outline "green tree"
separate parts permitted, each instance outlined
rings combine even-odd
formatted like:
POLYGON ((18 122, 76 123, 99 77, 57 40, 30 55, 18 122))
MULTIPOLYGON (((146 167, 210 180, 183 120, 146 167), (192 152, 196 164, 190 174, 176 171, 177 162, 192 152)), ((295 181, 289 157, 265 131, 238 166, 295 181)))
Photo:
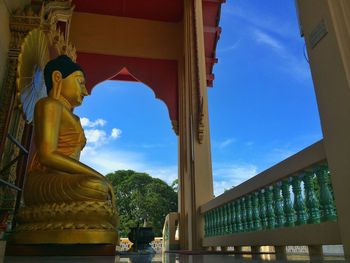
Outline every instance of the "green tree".
POLYGON ((139 173, 132 170, 120 170, 113 173, 106 174, 106 176, 113 186, 117 201, 117 206, 120 218, 120 237, 126 237, 130 227, 134 227, 138 225, 142 225, 145 220, 149 226, 152 226, 155 232, 156 236, 161 236, 165 217, 170 212, 177 211, 177 194, 172 187, 168 185, 163 181, 157 178, 153 178, 146 173, 139 173))

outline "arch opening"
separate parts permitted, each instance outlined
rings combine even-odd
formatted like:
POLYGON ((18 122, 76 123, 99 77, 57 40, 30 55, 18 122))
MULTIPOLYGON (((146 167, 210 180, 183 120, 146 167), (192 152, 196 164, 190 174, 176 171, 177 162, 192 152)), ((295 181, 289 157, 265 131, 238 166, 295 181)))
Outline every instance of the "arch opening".
POLYGON ((84 68, 87 78, 87 88, 90 93, 97 84, 105 80, 112 80, 133 81, 142 82, 152 89, 156 97, 164 102, 168 109, 170 119, 173 124, 178 123, 178 65, 177 61, 171 60, 124 57, 119 56, 95 54, 79 52, 77 62, 84 68))

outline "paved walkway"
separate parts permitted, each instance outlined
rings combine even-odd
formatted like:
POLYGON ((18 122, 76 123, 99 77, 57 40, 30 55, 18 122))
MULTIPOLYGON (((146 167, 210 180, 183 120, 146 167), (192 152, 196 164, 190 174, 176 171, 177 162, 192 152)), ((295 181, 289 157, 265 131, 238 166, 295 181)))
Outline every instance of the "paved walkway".
POLYGON ((293 262, 300 263, 304 262, 325 263, 338 263, 349 262, 340 257, 327 257, 323 259, 317 258, 312 260, 307 256, 288 256, 288 260, 276 259, 275 255, 262 255, 258 256, 244 255, 239 256, 237 255, 190 255, 168 254, 155 254, 157 255, 145 256, 147 255, 128 257, 78 257, 5 257, 0 263, 116 263, 120 262, 137 263, 149 263, 153 262, 164 263, 227 263, 245 263, 252 262, 256 263, 263 262, 293 262))

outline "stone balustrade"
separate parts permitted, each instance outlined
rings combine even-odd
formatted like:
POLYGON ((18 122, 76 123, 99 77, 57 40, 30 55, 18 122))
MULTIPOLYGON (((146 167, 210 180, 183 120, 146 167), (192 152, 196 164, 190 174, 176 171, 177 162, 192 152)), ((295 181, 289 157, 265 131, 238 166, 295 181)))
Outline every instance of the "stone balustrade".
POLYGON ((290 227, 307 224, 315 224, 327 221, 335 221, 337 217, 336 215, 331 186, 329 183, 329 175, 327 164, 317 164, 309 169, 288 177, 271 185, 262 188, 210 210, 204 213, 205 225, 205 237, 231 234, 235 233, 257 231, 285 227, 290 227), (292 201, 292 194, 294 197, 292 201))
POLYGON ((201 207, 201 211, 204 221, 204 232, 203 247, 247 246, 256 247, 269 245, 280 247, 291 245, 307 245, 311 247, 323 245, 341 244, 337 220, 337 216, 332 187, 330 181, 330 175, 322 140, 298 153, 217 197, 201 207))

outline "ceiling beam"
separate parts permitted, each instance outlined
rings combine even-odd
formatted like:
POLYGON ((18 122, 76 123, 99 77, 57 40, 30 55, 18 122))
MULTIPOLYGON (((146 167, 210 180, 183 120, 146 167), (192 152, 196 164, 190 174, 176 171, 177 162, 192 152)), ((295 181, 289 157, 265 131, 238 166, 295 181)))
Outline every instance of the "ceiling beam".
POLYGON ((172 23, 139 19, 124 17, 116 17, 103 15, 75 12, 73 15, 70 36, 71 41, 76 47, 78 52, 122 56, 148 58, 177 60, 181 57, 182 51, 182 23, 172 23))

